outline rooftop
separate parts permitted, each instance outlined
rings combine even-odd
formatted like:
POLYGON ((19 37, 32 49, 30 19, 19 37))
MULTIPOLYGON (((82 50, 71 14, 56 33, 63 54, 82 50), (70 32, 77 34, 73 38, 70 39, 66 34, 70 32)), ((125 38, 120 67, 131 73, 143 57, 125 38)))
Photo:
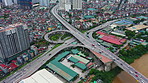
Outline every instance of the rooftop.
MULTIPOLYGON (((54 71, 68 81, 70 81, 75 77, 77 76, 77 73, 67 67, 59 62, 58 61, 67 56, 70 52, 71 51, 66 51, 62 53, 57 56, 56 58, 46 65, 48 67, 54 71)), ((77 60, 73 58, 69 58, 70 60, 76 62, 77 60)))
POLYGON ((87 68, 84 64, 80 63, 75 63, 77 64, 73 64, 83 70, 87 68))
POLYGON ((96 52, 92 51, 104 64, 112 61, 112 60, 96 52))
POLYGON ((79 53, 80 52, 76 49, 72 49, 71 52, 75 54, 79 53))
POLYGON ((5 28, 0 27, 0 32, 5 32, 3 31, 11 30, 17 27, 17 26, 24 25, 21 23, 18 23, 10 25, 5 28))
POLYGON ((117 37, 113 35, 109 35, 109 34, 98 31, 97 34, 100 34, 99 38, 107 42, 119 45, 123 44, 126 40, 127 39, 123 39, 119 37, 117 37))
POLYGON ((92 15, 86 15, 83 17, 87 19, 92 18, 96 18, 92 15))
POLYGON ((67 60, 70 60, 72 62, 77 63, 79 60, 73 57, 71 57, 67 60))
POLYGON ((115 24, 119 26, 128 26, 135 23, 132 23, 134 22, 128 19, 123 19, 125 20, 118 21, 113 24, 115 24))
POLYGON ((87 10, 93 11, 94 10, 98 10, 94 8, 88 8, 87 10))
POLYGON ((136 25, 128 28, 125 28, 132 31, 139 30, 143 29, 148 28, 148 26, 144 25, 136 25))
POLYGON ((137 17, 135 18, 142 19, 148 19, 148 17, 142 16, 137 17))
POLYGON ((64 52, 58 55, 55 60, 58 61, 67 56, 67 55, 71 52, 68 51, 64 52))
POLYGON ((86 57, 86 55, 85 55, 81 52, 77 53, 81 56, 86 57))
POLYGON ((18 83, 64 83, 56 77, 45 69, 43 69, 36 72, 36 73, 29 77, 25 79, 24 79, 18 83))
POLYGON ((86 64, 89 63, 89 60, 86 59, 77 55, 73 55, 72 57, 73 57, 86 64))
POLYGON ((52 60, 49 64, 45 65, 51 69, 64 78, 68 81, 70 81, 79 74, 76 73, 76 72, 70 69, 64 65, 59 62, 58 62, 54 60, 53 61, 52 60))

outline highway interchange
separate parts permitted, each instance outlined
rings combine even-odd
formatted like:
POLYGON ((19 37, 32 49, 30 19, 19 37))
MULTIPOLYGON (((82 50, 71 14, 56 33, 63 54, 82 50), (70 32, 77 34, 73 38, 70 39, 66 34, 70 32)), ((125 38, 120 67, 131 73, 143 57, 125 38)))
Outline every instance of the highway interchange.
POLYGON ((46 40, 47 41, 51 43, 55 43, 56 44, 60 43, 64 43, 64 40, 57 41, 53 41, 49 39, 49 35, 52 35, 53 33, 60 32, 64 32, 71 33, 67 30, 54 30, 56 31, 52 31, 46 34, 44 37, 46 40))
POLYGON ((82 45, 74 45, 70 43, 75 41, 75 39, 73 38, 68 40, 65 42, 65 43, 56 48, 51 51, 49 50, 43 54, 43 55, 39 57, 35 60, 31 62, 25 66, 21 69, 17 71, 13 74, 5 79, 6 80, 1 81, 1 83, 17 83, 21 80, 31 75, 36 71, 44 64, 50 59, 62 50, 69 47, 74 47, 81 46, 82 48, 82 45))
POLYGON ((31 62, 13 74, 4 80, 0 82, 3 83, 17 83, 21 80, 31 75, 36 71, 44 64, 50 59, 54 56, 59 52, 64 49, 70 47, 83 46, 89 49, 98 53, 102 52, 102 53, 106 54, 103 56, 105 56, 113 60, 114 60, 115 63, 121 68, 132 76, 141 83, 148 83, 148 79, 124 61, 111 52, 106 49, 106 48, 102 46, 93 39, 92 34, 94 32, 99 29, 100 29, 109 25, 113 22, 115 21, 110 21, 91 30, 87 32, 84 34, 79 31, 75 28, 72 26, 67 22, 60 16, 59 16, 57 12, 58 12, 58 5, 56 5, 51 11, 52 14, 63 24, 76 39, 80 41, 83 45, 73 45, 70 43, 75 41, 75 39, 73 38, 68 40, 63 44, 60 46, 56 48, 51 51, 49 50, 46 52, 41 56, 35 60, 31 62), (85 34, 88 34, 89 37, 88 38, 85 34))
MULTIPOLYGON (((57 12, 58 12, 58 5, 56 5, 51 11, 54 16, 70 31, 74 37, 78 39, 80 42, 84 44, 84 46, 89 47, 87 48, 91 47, 96 49, 91 49, 94 51, 99 52, 97 53, 102 52, 106 54, 106 58, 107 57, 113 60, 114 60, 115 63, 121 68, 128 73, 137 80, 142 83, 148 83, 148 79, 143 75, 139 72, 137 71, 132 67, 124 61, 114 54, 108 50, 104 47, 99 44, 95 41, 93 41, 87 37, 71 25, 67 22, 60 16, 59 16, 57 12)), ((106 26, 105 24, 104 26, 106 26)))

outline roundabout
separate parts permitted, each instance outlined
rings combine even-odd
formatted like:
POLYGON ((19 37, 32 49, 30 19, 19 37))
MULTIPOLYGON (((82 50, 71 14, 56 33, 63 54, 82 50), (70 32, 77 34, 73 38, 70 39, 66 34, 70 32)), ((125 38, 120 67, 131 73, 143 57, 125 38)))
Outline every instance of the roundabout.
POLYGON ((46 34, 44 37, 45 40, 51 43, 58 44, 64 43, 64 39, 67 37, 64 37, 66 31, 66 33, 72 33, 70 31, 66 30, 55 30, 57 31, 52 31, 46 34), (61 36, 61 37, 58 36, 62 35, 61 36), (53 34, 54 34, 54 35, 53 36, 53 34))

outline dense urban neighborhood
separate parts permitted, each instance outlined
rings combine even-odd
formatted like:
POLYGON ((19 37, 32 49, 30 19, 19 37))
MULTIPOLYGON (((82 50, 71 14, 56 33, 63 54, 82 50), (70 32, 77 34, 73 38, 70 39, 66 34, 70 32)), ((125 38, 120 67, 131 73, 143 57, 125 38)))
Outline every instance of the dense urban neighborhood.
MULTIPOLYGON (((148 75, 143 72, 147 72, 146 67, 142 72, 138 69, 130 65, 148 53, 148 4, 147 0, 0 0, 0 83, 128 83, 121 81, 115 81, 118 75, 123 71, 127 73, 133 79, 129 83, 133 83, 137 82, 144 83, 148 83, 148 75)), ((138 68, 145 63, 141 63, 138 68)))

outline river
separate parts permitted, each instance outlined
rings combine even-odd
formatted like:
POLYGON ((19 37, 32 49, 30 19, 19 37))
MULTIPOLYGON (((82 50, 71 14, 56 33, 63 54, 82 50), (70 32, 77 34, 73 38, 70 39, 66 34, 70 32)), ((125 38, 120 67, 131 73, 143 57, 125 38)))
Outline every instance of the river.
MULTIPOLYGON (((146 54, 144 55, 138 59, 135 60, 134 63, 131 64, 132 68, 133 67, 138 71, 148 78, 148 54, 146 54)), ((116 76, 112 83, 138 83, 136 80, 127 73, 124 71, 121 72, 121 73, 117 75, 117 78, 116 76)))

